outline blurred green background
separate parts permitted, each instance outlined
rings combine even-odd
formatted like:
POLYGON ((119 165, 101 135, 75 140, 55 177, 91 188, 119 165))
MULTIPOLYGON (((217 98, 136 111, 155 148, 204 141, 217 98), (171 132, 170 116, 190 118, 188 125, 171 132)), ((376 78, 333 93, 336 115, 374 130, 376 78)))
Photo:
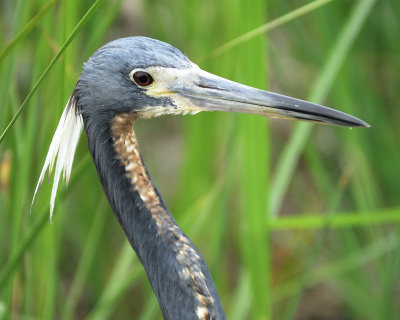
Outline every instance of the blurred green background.
POLYGON ((198 246, 209 266, 229 319, 397 319, 400 313, 400 113, 399 102, 400 80, 400 2, 396 0, 323 1, 265 0, 100 0, 96 1, 0 0, 0 132, 4 133, 0 146, 0 319, 161 319, 161 314, 144 272, 107 204, 83 137, 79 144, 68 190, 61 184, 52 225, 48 218, 51 183, 45 182, 29 215, 33 192, 58 120, 86 60, 100 46, 110 40, 124 36, 145 35, 174 44, 206 70, 242 83, 325 104, 359 117, 373 125, 370 129, 353 129, 321 126, 228 113, 205 113, 188 117, 167 117, 144 121, 136 126, 143 155, 152 177, 177 221, 198 246), (21 113, 8 131, 3 132, 22 104, 21 113), (63 54, 54 64, 50 62, 61 50, 63 54))

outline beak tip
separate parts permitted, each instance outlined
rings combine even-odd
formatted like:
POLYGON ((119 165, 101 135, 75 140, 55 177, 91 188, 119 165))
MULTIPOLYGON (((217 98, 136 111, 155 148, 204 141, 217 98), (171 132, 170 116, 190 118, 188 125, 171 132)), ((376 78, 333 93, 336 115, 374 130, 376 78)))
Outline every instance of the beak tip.
POLYGON ((371 126, 371 125, 363 120, 360 119, 350 115, 340 112, 341 114, 345 116, 345 117, 340 120, 344 120, 345 121, 338 125, 342 125, 347 127, 362 128, 370 128, 371 126))
POLYGON ((362 120, 360 120, 358 126, 358 127, 369 128, 372 126, 368 123, 362 120))

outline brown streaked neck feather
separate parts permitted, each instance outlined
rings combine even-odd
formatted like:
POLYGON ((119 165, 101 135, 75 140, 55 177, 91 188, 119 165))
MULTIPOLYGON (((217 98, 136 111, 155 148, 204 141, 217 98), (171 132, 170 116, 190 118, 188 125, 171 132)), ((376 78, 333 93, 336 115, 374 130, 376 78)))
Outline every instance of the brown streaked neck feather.
MULTIPOLYGON (((178 226, 166 208, 162 199, 150 178, 142 160, 133 126, 138 116, 134 114, 122 114, 114 117, 111 124, 111 133, 113 144, 114 159, 110 164, 116 168, 101 168, 106 164, 99 160, 95 161, 104 188, 116 215, 128 238, 145 268, 153 288, 156 294, 165 319, 225 319, 220 301, 208 269, 203 259, 195 246, 178 226), (110 169, 117 173, 119 177, 110 178, 110 169)), ((91 146, 93 158, 96 153, 91 146)))
POLYGON ((158 227, 161 227, 160 217, 165 213, 159 198, 149 178, 141 158, 137 141, 136 136, 133 130, 133 124, 138 119, 136 115, 129 114, 115 115, 112 126, 112 132, 114 143, 114 147, 119 159, 124 167, 126 172, 126 176, 130 181, 134 190, 138 192, 140 197, 150 211, 157 223, 158 227))

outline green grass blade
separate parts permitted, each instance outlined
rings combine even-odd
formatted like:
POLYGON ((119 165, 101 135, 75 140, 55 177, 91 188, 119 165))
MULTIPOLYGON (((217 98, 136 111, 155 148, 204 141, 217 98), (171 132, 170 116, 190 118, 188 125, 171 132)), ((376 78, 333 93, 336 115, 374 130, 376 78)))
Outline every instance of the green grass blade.
MULTIPOLYGON (((12 280, 11 274, 16 271, 18 265, 26 252, 33 244, 36 238, 40 235, 41 231, 46 224, 49 218, 49 205, 44 209, 40 210, 40 215, 36 218, 27 232, 23 239, 18 242, 18 245, 12 253, 10 257, 0 270, 0 293, 8 282, 12 280)), ((79 163, 76 167, 74 171, 75 174, 71 176, 71 179, 69 184, 70 188, 72 188, 77 178, 86 170, 89 163, 90 157, 88 156, 79 163)), ((61 191, 59 198, 62 199, 66 191, 61 191)))
POLYGON ((233 298, 232 308, 228 311, 227 315, 227 319, 236 320, 247 319, 249 312, 251 308, 251 300, 250 281, 249 277, 245 274, 241 274, 240 278, 238 282, 234 297, 233 298))
MULTIPOLYGON (((360 0, 353 11, 348 22, 344 27, 336 43, 333 48, 328 60, 317 79, 313 87, 309 96, 309 100, 320 104, 328 94, 345 59, 362 28, 376 0, 360 0)), ((289 141, 284 150, 279 158, 275 175, 272 179, 269 206, 269 213, 272 217, 276 217, 281 207, 287 189, 300 155, 311 132, 312 125, 307 123, 298 123, 295 127, 289 141)))
POLYGON ((95 256, 99 251, 99 245, 108 214, 104 208, 108 208, 108 204, 106 202, 104 197, 101 197, 98 208, 93 212, 96 212, 90 231, 88 235, 85 247, 82 253, 82 257, 77 268, 68 296, 65 302, 62 314, 62 319, 75 319, 75 310, 78 303, 84 290, 85 281, 90 271, 95 256))
POLYGON ((56 0, 52 0, 45 5, 24 27, 5 47, 1 52, 0 55, 0 65, 6 57, 18 43, 22 41, 38 22, 43 15, 58 1, 56 0))
POLYGON ((139 276, 144 276, 144 271, 139 264, 137 258, 132 251, 131 245, 127 241, 121 250, 114 268, 106 286, 103 291, 95 307, 86 318, 89 320, 98 320, 107 319, 114 310, 112 306, 121 293, 125 291, 139 276))
POLYGON ((230 50, 235 47, 269 31, 283 25, 317 9, 327 4, 334 0, 316 0, 301 7, 297 9, 293 10, 286 14, 248 32, 228 42, 213 50, 205 59, 214 58, 230 50))
POLYGON ((20 242, 17 248, 16 248, 7 262, 2 268, 0 274, 0 292, 3 288, 11 278, 11 275, 15 270, 23 255, 32 243, 35 238, 40 231, 44 226, 48 218, 48 209, 40 215, 40 217, 35 220, 24 239, 20 242))
MULTIPOLYGON (((396 250, 399 246, 398 239, 390 235, 369 244, 357 251, 355 251, 350 254, 330 262, 325 263, 317 267, 313 272, 313 276, 307 284, 307 288, 320 283, 334 280, 336 278, 340 278, 347 273, 361 269, 363 265, 367 265, 387 254, 396 250)), ((289 282, 277 289, 273 297, 273 301, 276 302, 286 299, 291 296, 298 287, 298 282, 297 279, 289 282)))
MULTIPOLYGON (((271 313, 270 296, 271 292, 270 285, 270 243, 268 221, 265 216, 267 208, 267 202, 269 154, 269 133, 266 119, 249 115, 239 115, 238 120, 238 137, 241 142, 241 149, 243 166, 241 170, 241 202, 243 225, 241 238, 245 267, 249 277, 252 296, 251 315, 253 319, 271 319, 271 313)), ((240 50, 242 61, 236 65, 236 69, 241 78, 237 80, 256 87, 266 87, 266 73, 259 70, 267 70, 266 60, 267 52, 267 40, 263 37, 259 37, 247 42, 240 50)), ((241 30, 245 30, 263 22, 267 8, 265 1, 253 1, 251 8, 243 2, 238 8, 241 13, 240 26, 241 30)))
POLYGON ((1 144, 5 136, 9 130, 13 125, 25 107, 27 103, 33 95, 41 83, 50 71, 61 56, 62 54, 76 36, 77 35, 99 7, 104 0, 96 0, 95 2, 85 14, 68 37, 50 63, 42 74, 29 93, 7 126, 2 133, 0 137, 0 144, 1 144))
POLYGON ((322 228, 328 224, 332 228, 342 228, 361 227, 396 223, 400 223, 400 208, 394 208, 392 209, 387 209, 364 213, 357 213, 353 212, 345 213, 335 213, 329 216, 319 215, 305 215, 281 217, 272 221, 270 227, 275 230, 300 229, 298 230, 307 229, 317 229, 322 228))

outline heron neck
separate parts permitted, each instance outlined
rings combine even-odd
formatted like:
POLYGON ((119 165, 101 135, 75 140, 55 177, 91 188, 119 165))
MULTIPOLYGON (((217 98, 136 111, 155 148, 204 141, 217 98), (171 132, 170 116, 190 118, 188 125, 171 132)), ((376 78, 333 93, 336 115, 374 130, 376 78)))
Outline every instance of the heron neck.
POLYGON ((196 247, 178 226, 166 207, 160 195, 151 180, 142 160, 133 128, 136 117, 131 114, 122 114, 114 117, 110 125, 101 125, 90 119, 84 119, 89 147, 105 192, 112 208, 127 237, 145 269, 158 300, 165 319, 225 319, 222 307, 208 268, 196 247))

